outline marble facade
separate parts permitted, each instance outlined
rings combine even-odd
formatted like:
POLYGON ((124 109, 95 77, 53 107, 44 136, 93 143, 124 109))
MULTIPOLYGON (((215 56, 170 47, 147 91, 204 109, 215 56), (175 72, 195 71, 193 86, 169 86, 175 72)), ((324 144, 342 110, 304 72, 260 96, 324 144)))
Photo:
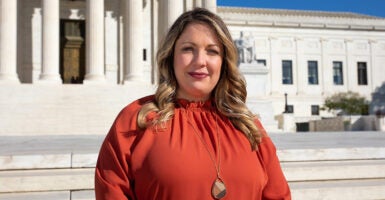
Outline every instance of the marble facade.
MULTIPOLYGON (((385 80, 385 27, 385 19, 351 13, 340 13, 237 8, 227 7, 216 7, 216 0, 165 0, 161 2, 156 0, 134 1, 112 0, 20 0, 14 1, 0 0, 1 15, 0 20, 0 84, 7 85, 30 84, 32 87, 39 84, 62 85, 60 68, 61 62, 60 57, 61 51, 59 43, 61 31, 59 24, 64 20, 85 22, 85 60, 84 85, 121 85, 134 83, 154 84, 156 79, 154 58, 158 43, 170 25, 179 14, 194 7, 202 6, 214 11, 224 19, 230 30, 236 43, 243 42, 239 47, 240 57, 239 66, 248 82, 249 101, 258 114, 274 117, 284 112, 284 94, 287 94, 289 104, 293 106, 296 122, 305 121, 333 115, 322 111, 318 114, 311 113, 312 105, 321 107, 326 97, 337 92, 355 91, 365 96, 368 100, 372 100, 374 93, 383 91, 385 80), (290 83, 284 83, 282 61, 291 61, 290 83), (341 65, 341 83, 336 84, 334 79, 333 61, 341 65), (357 81, 359 76, 358 63, 365 64, 365 80, 362 84, 357 81), (316 74, 309 75, 309 61, 316 64, 316 74), (256 106, 255 101, 267 106, 256 106)), ((373 113, 381 109, 385 111, 384 101, 380 99, 372 109, 373 113)))

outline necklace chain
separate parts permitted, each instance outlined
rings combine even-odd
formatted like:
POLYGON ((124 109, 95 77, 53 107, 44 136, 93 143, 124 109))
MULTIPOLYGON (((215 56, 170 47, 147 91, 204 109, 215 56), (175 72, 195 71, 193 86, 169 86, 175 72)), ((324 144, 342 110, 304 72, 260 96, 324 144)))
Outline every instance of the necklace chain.
MULTIPOLYGON (((217 141, 216 146, 218 150, 218 161, 215 161, 215 160, 209 149, 207 144, 204 140, 203 138, 197 131, 191 122, 187 120, 188 124, 193 128, 194 132, 194 134, 198 136, 198 137, 201 141, 209 155, 209 156, 215 167, 216 172, 217 174, 217 178, 221 179, 220 174, 221 155, 220 152, 220 136, 219 138, 218 124, 217 119, 218 117, 216 113, 215 117, 216 127, 217 137, 218 143, 217 141)), ((215 156, 215 153, 214 154, 215 156)))

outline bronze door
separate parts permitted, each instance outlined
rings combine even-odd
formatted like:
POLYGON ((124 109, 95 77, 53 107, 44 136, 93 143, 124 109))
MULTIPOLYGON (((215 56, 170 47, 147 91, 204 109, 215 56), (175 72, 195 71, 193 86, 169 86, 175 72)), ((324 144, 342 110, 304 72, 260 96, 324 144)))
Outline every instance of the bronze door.
POLYGON ((83 83, 85 72, 85 20, 61 20, 60 27, 61 32, 60 36, 60 72, 63 83, 68 84, 79 84, 83 83))

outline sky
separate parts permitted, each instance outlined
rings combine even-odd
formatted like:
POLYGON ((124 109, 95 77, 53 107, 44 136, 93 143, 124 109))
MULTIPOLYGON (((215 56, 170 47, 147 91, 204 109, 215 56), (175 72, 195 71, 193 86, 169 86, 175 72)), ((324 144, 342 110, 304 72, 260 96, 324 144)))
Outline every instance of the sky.
POLYGON ((356 13, 363 14, 385 18, 385 0, 217 0, 217 6, 225 6, 248 7, 261 8, 284 9, 307 10, 327 11, 338 12, 352 12, 356 13))

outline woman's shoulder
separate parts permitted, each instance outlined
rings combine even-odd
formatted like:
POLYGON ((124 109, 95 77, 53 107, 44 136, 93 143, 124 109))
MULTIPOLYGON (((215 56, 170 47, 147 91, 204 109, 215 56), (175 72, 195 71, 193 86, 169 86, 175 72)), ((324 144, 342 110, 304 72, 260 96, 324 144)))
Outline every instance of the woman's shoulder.
POLYGON ((154 95, 149 95, 136 100, 132 102, 123 108, 120 112, 116 118, 115 123, 115 125, 122 125, 123 127, 125 126, 136 127, 137 123, 137 116, 139 112, 143 106, 144 105, 154 100, 154 95))
POLYGON ((138 99, 132 102, 127 105, 122 109, 121 114, 122 112, 124 113, 128 112, 139 111, 142 107, 144 105, 150 102, 154 101, 155 98, 154 95, 150 95, 138 99))

